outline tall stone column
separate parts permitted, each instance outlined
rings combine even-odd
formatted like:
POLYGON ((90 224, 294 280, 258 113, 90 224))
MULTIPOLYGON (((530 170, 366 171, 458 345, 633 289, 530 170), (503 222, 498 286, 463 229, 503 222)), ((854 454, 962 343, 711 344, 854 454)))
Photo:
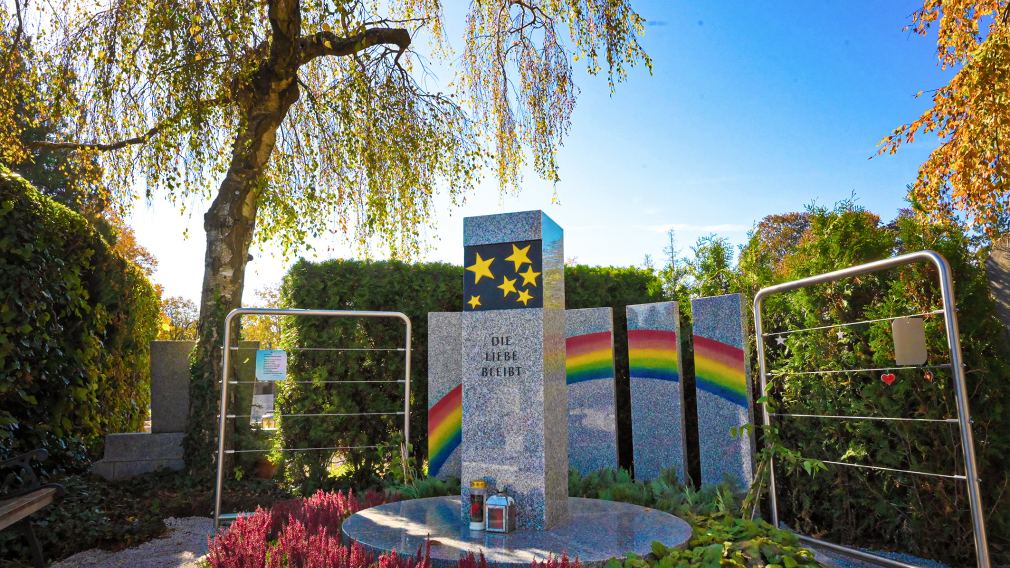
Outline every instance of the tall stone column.
POLYGON ((517 527, 540 530, 552 527, 567 518, 567 436, 568 405, 565 371, 565 321, 564 308, 563 233, 560 227, 540 211, 523 212, 465 218, 464 223, 464 302, 462 318, 462 485, 464 518, 468 517, 469 481, 480 478, 488 480, 489 486, 506 490, 517 501, 517 527))

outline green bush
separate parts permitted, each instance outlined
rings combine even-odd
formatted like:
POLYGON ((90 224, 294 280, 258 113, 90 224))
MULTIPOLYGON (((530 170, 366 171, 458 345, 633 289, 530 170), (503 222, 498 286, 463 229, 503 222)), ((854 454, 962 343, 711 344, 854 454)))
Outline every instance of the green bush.
MULTIPOLYGON (((335 260, 316 264, 301 260, 292 267, 281 286, 282 305, 298 308, 401 311, 411 318, 412 325, 411 440, 416 458, 423 458, 426 438, 427 312, 458 311, 462 303, 462 268, 441 263, 419 264, 335 260)), ((404 354, 400 351, 290 351, 288 365, 290 380, 278 384, 277 404, 286 413, 370 413, 402 411, 403 384, 399 383, 355 383, 335 384, 322 381, 402 380, 404 354), (293 381, 314 381, 310 385, 293 381)), ((283 346, 394 349, 404 346, 403 325, 399 320, 306 318, 287 318, 283 330, 283 346)), ((402 415, 282 419, 279 440, 286 447, 372 446, 390 441, 402 425, 402 415)), ((286 475, 310 495, 327 476, 331 463, 316 452, 296 452, 286 455, 286 475)), ((343 452, 340 477, 358 487, 375 483, 385 466, 377 452, 370 448, 343 452)))
MULTIPOLYGON (((419 464, 426 457, 427 319, 428 312, 462 310, 463 267, 440 263, 365 262, 342 260, 313 263, 301 260, 291 268, 282 286, 282 305, 301 308, 402 311, 410 317, 413 327, 412 357, 411 444, 413 456, 419 464)), ((312 381, 316 384, 282 383, 277 403, 288 413, 344 413, 397 411, 402 403, 402 384, 330 384, 322 381, 400 379, 403 374, 403 352, 326 352, 293 350, 289 357, 289 373, 294 381, 312 381)), ((624 331, 624 305, 657 300, 660 294, 658 279, 648 270, 576 266, 566 268, 566 291, 568 307, 614 306, 618 337, 624 331)), ((401 416, 370 416, 366 417, 289 418, 280 425, 280 442, 286 447, 367 446, 390 441, 402 424, 401 416)), ((282 333, 285 346, 370 347, 396 348, 403 344, 402 324, 398 321, 362 320, 334 320, 308 317, 287 319, 282 333)), ((371 449, 348 451, 339 465, 310 452, 287 454, 287 476, 311 493, 328 474, 338 473, 344 480, 341 485, 361 486, 376 482, 375 476, 383 475, 387 460, 371 449)), ((618 347, 618 368, 625 385, 623 395, 627 407, 626 349, 618 347)))
POLYGON ((141 270, 112 251, 95 229, 82 217, 42 195, 21 178, 0 165, 0 459, 38 447, 46 448, 51 456, 47 466, 82 466, 107 432, 139 431, 147 414, 149 401, 149 343, 155 336, 159 310, 156 292, 141 270))
MULTIPOLYGON (((1005 489, 1010 481, 1010 431, 1006 428, 1010 399, 1010 350, 1002 324, 996 319, 980 255, 986 253, 957 224, 927 224, 905 214, 886 226, 875 215, 846 203, 834 210, 811 209, 802 232, 789 237, 793 244, 776 252, 767 245, 783 239, 758 231, 741 254, 740 280, 752 292, 760 287, 922 249, 936 250, 948 259, 954 272, 956 300, 982 488, 991 544, 995 556, 1006 558, 1010 550, 1010 497, 1005 489)), ((961 565, 975 562, 964 481, 831 466, 816 476, 776 473, 781 519, 802 532, 858 546, 893 548, 961 565)), ((890 320, 867 324, 838 328, 789 334, 782 346, 768 340, 767 359, 781 413, 927 418, 957 417, 950 368, 934 368, 932 381, 919 369, 896 371, 897 379, 890 387, 880 380, 880 373, 801 374, 814 369, 882 368, 894 365, 890 320)), ((810 458, 948 474, 963 472, 957 424, 803 419, 778 419, 783 444, 810 458)), ((818 286, 769 298, 764 310, 766 332, 929 312, 941 306, 934 268, 923 264, 818 286)), ((949 363, 942 315, 925 318, 930 366, 949 363)))

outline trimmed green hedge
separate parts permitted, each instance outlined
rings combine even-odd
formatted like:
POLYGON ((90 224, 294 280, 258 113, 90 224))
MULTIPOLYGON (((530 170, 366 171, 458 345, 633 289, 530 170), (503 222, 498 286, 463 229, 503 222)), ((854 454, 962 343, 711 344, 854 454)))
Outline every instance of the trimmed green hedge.
MULTIPOLYGON (((461 311, 463 268, 443 263, 407 264, 395 261, 371 262, 336 260, 315 264, 302 259, 291 268, 282 286, 282 305, 298 308, 313 308, 402 311, 410 317, 413 324, 411 434, 414 457, 426 460, 427 312, 461 311)), ((660 284, 652 271, 628 268, 574 266, 566 268, 566 295, 569 308, 613 306, 619 335, 624 328, 624 305, 659 300, 660 284)), ((325 412, 330 413, 395 411, 402 400, 402 384, 296 384, 283 382, 277 403, 291 413, 325 412)), ((291 318, 285 322, 284 343, 288 346, 372 347, 400 347, 403 342, 402 324, 397 321, 359 320, 328 320, 324 318, 291 318)), ((394 379, 402 377, 402 352, 346 352, 292 351, 289 357, 289 372, 296 381, 314 381, 394 379)), ((350 446, 370 445, 382 440, 390 440, 400 425, 400 416, 375 416, 364 418, 355 417, 322 419, 288 418, 280 427, 280 441, 287 447, 350 446)), ((310 492, 324 480, 326 464, 311 452, 296 452, 288 455, 287 476, 310 492)), ((382 458, 374 450, 350 451, 341 474, 346 483, 360 484, 373 481, 372 476, 380 471, 382 458)), ((627 405, 626 351, 619 351, 619 401, 627 405)), ((622 420, 629 421, 626 410, 622 420)))
MULTIPOLYGON (((813 209, 807 213, 808 225, 790 246, 777 249, 768 243, 784 242, 784 230, 757 230, 742 253, 739 276, 751 295, 761 287, 913 251, 932 249, 946 257, 952 268, 977 455, 992 552, 1001 564, 1010 558, 1010 382, 1010 349, 1002 323, 996 318, 978 245, 957 224, 928 224, 906 215, 887 225, 871 213, 846 203, 834 210, 813 209)), ((963 481, 828 465, 828 471, 812 476, 775 472, 781 520, 802 532, 864 547, 890 547, 958 565, 975 564, 968 504, 963 481)), ((776 373, 774 399, 781 400, 780 413, 933 418, 957 417, 950 369, 943 319, 933 315, 924 319, 932 378, 921 369, 894 370, 897 380, 889 386, 880 380, 880 371, 827 374, 802 374, 813 369, 885 368, 894 366, 890 321, 789 334, 781 346, 768 341, 767 367, 776 373)), ((957 424, 784 418, 778 420, 783 443, 810 458, 947 474, 964 473, 957 424)), ((906 268, 868 275, 770 297, 764 307, 765 329, 770 332, 929 312, 941 306, 934 267, 920 264, 906 268)))
POLYGON ((149 345, 156 332, 159 310, 156 292, 141 270, 111 250, 94 228, 81 216, 43 196, 26 181, 0 165, 0 459, 38 447, 46 448, 52 456, 50 465, 60 467, 83 466, 107 432, 139 431, 147 414, 150 396, 149 345))

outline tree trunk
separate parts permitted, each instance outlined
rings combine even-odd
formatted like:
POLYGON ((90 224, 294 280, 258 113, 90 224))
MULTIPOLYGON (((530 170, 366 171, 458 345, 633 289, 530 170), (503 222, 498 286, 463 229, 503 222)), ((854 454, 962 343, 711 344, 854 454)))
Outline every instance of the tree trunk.
MULTIPOLYGON (((207 243, 197 345, 191 361, 190 412, 185 447, 187 465, 192 475, 203 476, 212 472, 218 434, 218 414, 222 373, 223 322, 230 311, 241 306, 246 266, 255 226, 256 211, 264 172, 275 143, 277 129, 299 94, 293 71, 285 77, 265 64, 252 82, 252 92, 241 100, 242 109, 246 109, 244 126, 235 139, 231 164, 214 201, 204 218, 207 243)), ((228 425, 228 432, 234 432, 234 422, 228 425)), ((243 413, 229 406, 230 413, 243 413)))
MULTIPOLYGON (((401 53, 410 45, 410 36, 406 29, 374 28, 345 39, 324 31, 302 38, 300 0, 268 0, 268 15, 271 31, 265 54, 248 81, 235 80, 232 101, 237 107, 243 120, 235 139, 230 166, 216 197, 204 220, 207 242, 197 346, 191 358, 190 408, 184 449, 188 468, 192 476, 209 475, 213 469, 218 433, 219 384, 222 378, 221 352, 224 320, 228 313, 241 305, 246 264, 255 227, 256 211, 265 173, 280 124, 299 96, 297 73, 299 67, 317 57, 349 55, 377 44, 396 45, 401 53)), ((234 432, 234 419, 225 433, 234 432)))

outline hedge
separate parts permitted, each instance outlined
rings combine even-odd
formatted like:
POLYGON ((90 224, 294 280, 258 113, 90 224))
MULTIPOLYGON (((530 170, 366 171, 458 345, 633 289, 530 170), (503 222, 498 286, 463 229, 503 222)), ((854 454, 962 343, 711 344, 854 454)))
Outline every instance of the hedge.
MULTIPOLYGON (((462 304, 463 267, 440 263, 407 264, 394 261, 370 262, 337 260, 315 263, 301 260, 291 268, 282 285, 282 305, 298 308, 313 308, 402 311, 410 317, 413 327, 411 425, 411 442, 416 459, 426 459, 427 313, 439 311, 460 311, 462 304)), ((659 300, 660 285, 652 271, 628 268, 574 266, 566 268, 566 295, 569 308, 613 306, 619 335, 624 328, 624 305, 659 300)), ((402 399, 402 384, 334 384, 320 382, 310 385, 287 382, 281 384, 277 404, 290 413, 339 413, 396 411, 402 399)), ((402 422, 400 416, 338 417, 324 421, 292 417, 281 422, 279 442, 287 447, 366 446, 392 438, 402 422)), ((329 352, 293 350, 289 356, 289 375, 296 381, 317 381, 395 379, 402 377, 403 352, 329 352)), ((399 347, 403 344, 402 324, 397 321, 359 320, 328 320, 324 318, 291 318, 285 323, 284 340, 285 346, 332 347, 399 347)), ((330 465, 310 452, 287 454, 287 476, 309 492, 314 491, 327 476, 324 470, 330 465)), ((370 482, 383 460, 374 450, 350 451, 343 469, 345 485, 370 482)), ((622 420, 628 424, 626 364, 619 362, 619 400, 626 408, 622 420)), ((626 362, 627 353, 621 348, 617 354, 621 362, 626 362)))
POLYGON ((113 251, 85 218, 44 196, 19 176, 0 166, 0 459, 41 446, 52 455, 48 465, 59 467, 84 466, 107 433, 138 431, 147 415, 150 396, 149 345, 156 332, 159 310, 156 292, 141 270, 113 251))
MULTIPOLYGON (((988 531, 993 554, 1001 563, 1010 558, 1010 446, 1010 347, 1003 324, 996 318, 981 257, 986 252, 957 224, 928 224, 904 214, 891 224, 882 224, 877 216, 846 203, 834 210, 814 209, 808 212, 808 226, 781 253, 767 244, 781 241, 775 230, 757 231, 742 252, 739 275, 750 295, 760 287, 922 249, 936 250, 948 259, 954 272, 956 301, 988 531)), ((828 470, 813 476, 776 474, 781 519, 795 529, 837 542, 900 550, 958 565, 975 564, 967 497, 963 481, 828 465, 828 470)), ((777 371, 773 399, 780 400, 779 412, 792 413, 940 419, 957 416, 949 361, 942 316, 928 316, 926 326, 931 378, 921 369, 894 370, 897 379, 888 386, 877 373, 803 374, 814 369, 886 368, 894 365, 890 320, 845 327, 820 330, 786 335, 785 344, 767 343, 769 371, 777 371)), ((784 418, 779 420, 783 443, 810 458, 947 474, 964 473, 957 424, 784 418)), ((941 306, 934 267, 917 265, 769 297, 764 310, 766 332, 929 312, 941 306)))

